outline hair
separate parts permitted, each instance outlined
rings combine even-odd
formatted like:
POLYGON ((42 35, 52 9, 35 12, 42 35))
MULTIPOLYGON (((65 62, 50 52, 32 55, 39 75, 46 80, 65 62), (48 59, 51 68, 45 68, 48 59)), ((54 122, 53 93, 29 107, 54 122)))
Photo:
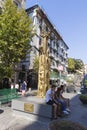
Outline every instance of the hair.
POLYGON ((51 88, 56 88, 56 86, 57 85, 53 84, 52 83, 51 88))
POLYGON ((59 92, 63 89, 60 87, 59 87, 57 88, 57 92, 59 92))
POLYGON ((58 87, 55 93, 55 94, 58 98, 60 95, 60 91, 63 89, 60 87, 58 87))
POLYGON ((64 85, 59 86, 63 89, 64 87, 64 85))

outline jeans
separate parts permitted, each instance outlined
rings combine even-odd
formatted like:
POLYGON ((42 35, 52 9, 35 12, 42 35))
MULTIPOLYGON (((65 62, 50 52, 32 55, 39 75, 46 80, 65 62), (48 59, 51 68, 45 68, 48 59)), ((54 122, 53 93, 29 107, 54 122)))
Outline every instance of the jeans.
POLYGON ((59 100, 57 101, 61 104, 62 110, 63 112, 66 108, 66 104, 65 101, 59 100))

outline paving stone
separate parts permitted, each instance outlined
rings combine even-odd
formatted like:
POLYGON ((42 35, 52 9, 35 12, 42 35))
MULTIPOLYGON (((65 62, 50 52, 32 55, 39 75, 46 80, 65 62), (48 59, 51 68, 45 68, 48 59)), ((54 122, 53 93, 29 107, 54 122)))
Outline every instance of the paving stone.
MULTIPOLYGON (((48 130, 49 128, 49 122, 38 122, 33 120, 29 118, 27 118, 23 116, 16 115, 14 116, 13 112, 10 106, 9 108, 8 105, 4 105, 6 106, 0 106, 0 111, 3 111, 0 114, 0 130, 48 130)), ((61 119, 65 120, 63 119, 67 120, 70 120, 74 122, 77 122, 81 124, 86 127, 87 127, 87 104, 86 106, 81 103, 78 97, 79 97, 79 94, 75 93, 76 94, 72 93, 64 93, 64 96, 70 98, 70 102, 71 108, 70 106, 71 112, 72 113, 68 116, 63 118, 59 118, 58 120, 63 120, 61 119)))

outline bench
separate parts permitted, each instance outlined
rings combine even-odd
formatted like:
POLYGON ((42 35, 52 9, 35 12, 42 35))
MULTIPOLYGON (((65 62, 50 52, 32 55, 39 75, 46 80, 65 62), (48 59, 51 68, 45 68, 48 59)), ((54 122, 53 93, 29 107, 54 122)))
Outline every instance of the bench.
POLYGON ((18 94, 15 88, 11 89, 11 88, 8 89, 4 88, 6 89, 1 89, 0 92, 0 104, 9 102, 13 99, 18 98, 18 94))
POLYGON ((50 120, 52 117, 52 107, 51 105, 47 105, 45 101, 45 99, 35 96, 30 96, 28 97, 24 97, 16 99, 13 99, 12 101, 12 105, 11 105, 14 115, 19 115, 24 116, 28 118, 28 117, 32 119, 32 120, 43 121, 43 122, 50 121, 50 120))

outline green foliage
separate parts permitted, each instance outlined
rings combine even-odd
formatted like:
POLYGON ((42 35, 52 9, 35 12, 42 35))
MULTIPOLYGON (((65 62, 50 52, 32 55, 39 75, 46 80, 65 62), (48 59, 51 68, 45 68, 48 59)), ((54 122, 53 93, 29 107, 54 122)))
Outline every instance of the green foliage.
POLYGON ((84 65, 82 61, 83 60, 80 60, 72 58, 68 58, 68 72, 74 72, 74 73, 78 71, 76 70, 80 70, 83 69, 84 65))
POLYGON ((81 94, 79 97, 80 101, 84 104, 87 104, 87 94, 81 94))
POLYGON ((3 79, 5 77, 11 77, 13 73, 14 73, 13 68, 11 65, 9 66, 4 65, 6 64, 0 63, 0 79, 3 79))
POLYGON ((75 72, 75 62, 73 58, 68 58, 68 71, 71 72, 75 72))
POLYGON ((87 94, 81 94, 79 98, 82 99, 86 100, 85 99, 87 100, 87 94))
POLYGON ((83 65, 81 61, 80 60, 76 60, 75 58, 74 62, 75 60, 75 69, 78 70, 82 69, 83 67, 83 65))
POLYGON ((85 86, 87 86, 87 80, 85 80, 84 83, 85 86))
POLYGON ((50 130, 87 130, 86 128, 78 123, 77 123, 70 121, 63 120, 61 121, 55 121, 50 123, 49 126, 50 130))
POLYGON ((25 59, 27 54, 29 53, 30 46, 29 43, 34 35, 32 22, 28 15, 26 13, 23 9, 18 9, 12 1, 13 0, 6 0, 2 10, 2 12, 0 16, 0 63, 3 65, 0 65, 0 76, 1 74, 2 76, 1 71, 3 71, 3 75, 12 75, 8 73, 13 73, 12 70, 14 67, 15 63, 19 63, 21 59, 25 59), (1 67, 3 66, 4 68, 1 67))

